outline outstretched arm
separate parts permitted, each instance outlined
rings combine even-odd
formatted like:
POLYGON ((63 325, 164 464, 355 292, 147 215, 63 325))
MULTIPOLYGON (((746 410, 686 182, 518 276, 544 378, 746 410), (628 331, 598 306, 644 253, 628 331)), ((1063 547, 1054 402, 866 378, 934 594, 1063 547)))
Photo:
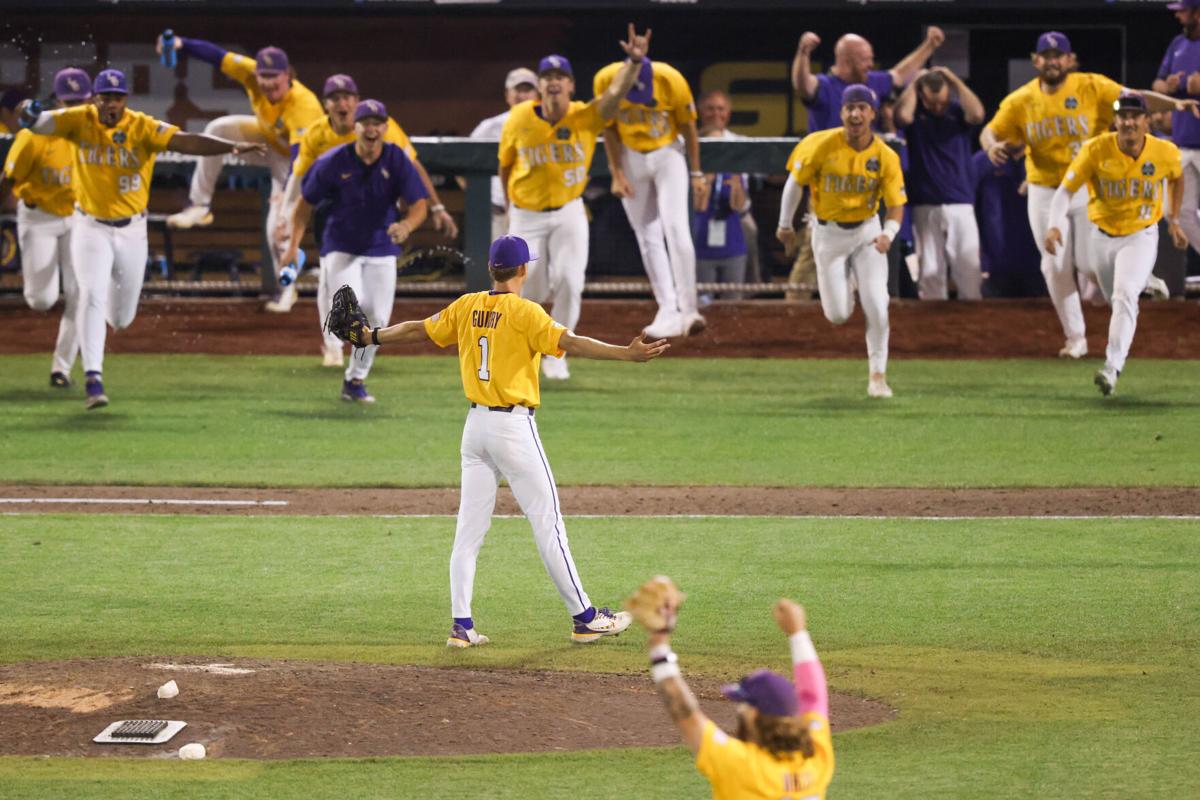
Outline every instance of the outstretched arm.
POLYGON ((806 627, 806 615, 803 607, 791 600, 785 598, 779 600, 772 611, 782 631, 788 635, 792 653, 793 673, 798 702, 798 715, 817 712, 828 718, 829 710, 828 690, 825 674, 806 627))
POLYGON ((1180 99, 1154 91, 1146 90, 1138 90, 1146 100, 1147 109, 1151 113, 1157 113, 1165 111, 1189 111, 1194 116, 1200 118, 1200 103, 1193 99, 1180 99))
POLYGON ((565 330, 558 345, 562 350, 571 355, 601 360, 614 360, 643 362, 651 360, 663 354, 671 346, 665 339, 647 343, 644 339, 644 335, 639 335, 627 346, 612 345, 589 337, 581 336, 565 330))
POLYGON ((648 638, 651 671, 659 696, 672 720, 680 731, 683 740, 693 754, 697 754, 703 741, 704 726, 708 719, 700 709, 697 700, 684 679, 678 666, 677 659, 671 649, 670 633, 652 633, 648 638))
POLYGON ((631 22, 628 29, 629 40, 620 42, 622 48, 628 57, 616 77, 605 91, 596 101, 599 114, 605 119, 613 119, 618 109, 620 100, 625 97, 632 86, 641 67, 641 63, 648 53, 651 34, 651 30, 647 29, 645 35, 637 35, 631 22))
POLYGON ((251 142, 237 142, 204 134, 189 133, 180 131, 172 136, 167 145, 167 150, 184 154, 201 156, 218 155, 229 153, 236 155, 253 152, 265 156, 267 147, 265 143, 251 142))
POLYGON ((930 26, 927 30, 925 40, 913 51, 893 67, 890 71, 894 84, 898 86, 905 86, 914 79, 923 65, 944 41, 945 37, 944 32, 936 26, 930 26))
POLYGON ((402 322, 385 328, 375 329, 375 343, 379 344, 406 343, 418 343, 429 339, 423 320, 402 322))

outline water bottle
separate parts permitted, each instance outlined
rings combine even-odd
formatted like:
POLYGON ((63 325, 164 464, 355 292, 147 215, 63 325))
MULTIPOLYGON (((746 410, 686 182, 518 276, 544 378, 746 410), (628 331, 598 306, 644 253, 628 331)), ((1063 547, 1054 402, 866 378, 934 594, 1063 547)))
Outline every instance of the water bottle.
POLYGON ((42 101, 37 99, 30 99, 20 115, 18 123, 21 128, 28 128, 34 125, 37 121, 45 107, 42 101))
POLYGON ((175 44, 175 37, 172 29, 165 29, 162 35, 162 46, 161 61, 164 66, 172 69, 176 67, 177 61, 177 54, 175 44))
POLYGON ((296 261, 288 264, 281 268, 278 281, 281 286, 285 287, 289 286, 296 280, 306 261, 306 256, 304 250, 298 250, 296 261))

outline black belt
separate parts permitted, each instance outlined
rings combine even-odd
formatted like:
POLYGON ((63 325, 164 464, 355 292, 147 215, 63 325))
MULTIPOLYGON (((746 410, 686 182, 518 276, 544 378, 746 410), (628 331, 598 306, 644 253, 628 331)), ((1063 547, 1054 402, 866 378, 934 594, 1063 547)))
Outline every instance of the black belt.
POLYGON ((560 205, 558 206, 546 207, 539 209, 526 209, 516 206, 522 210, 531 211, 538 213, 546 213, 556 211, 561 209, 565 207, 565 205, 560 205))
POLYGON ((1143 231, 1150 227, 1154 227, 1152 225, 1148 225, 1129 234, 1112 234, 1104 230, 1098 226, 1096 228, 1100 233, 1109 238, 1123 238, 1143 231))
MULTIPOLYGON (((517 406, 489 406, 485 407, 490 411, 506 413, 512 413, 517 406)), ((534 415, 536 409, 523 406, 519 406, 527 409, 530 416, 534 415)), ((478 404, 473 402, 470 405, 471 408, 483 407, 478 404)))
POLYGON ((819 219, 817 221, 819 225, 824 226, 831 224, 834 224, 838 227, 845 230, 851 230, 859 228, 867 220, 863 220, 858 222, 835 222, 819 219))
POLYGON ((131 217, 109 220, 97 218, 85 212, 85 216, 94 221, 103 225, 115 228, 123 228, 129 225, 137 219, 143 218, 141 214, 131 217))

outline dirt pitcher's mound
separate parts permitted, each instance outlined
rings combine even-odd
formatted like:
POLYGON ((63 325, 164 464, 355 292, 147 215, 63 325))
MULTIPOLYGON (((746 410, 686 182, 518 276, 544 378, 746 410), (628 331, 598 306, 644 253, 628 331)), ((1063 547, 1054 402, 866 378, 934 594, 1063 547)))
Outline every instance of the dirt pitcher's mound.
MULTIPOLYGON (((178 658, 163 657, 37 662, 0 666, 0 755, 69 755, 173 758, 184 743, 203 742, 210 757, 271 758, 447 755, 676 745, 680 741, 646 675, 460 669, 346 663, 178 658), (91 739, 114 720, 143 718, 185 720, 189 725, 170 742, 159 746, 94 744, 91 739), (174 678, 181 694, 170 700, 157 699, 156 688, 174 678)), ((835 694, 830 703, 834 731, 881 723, 895 714, 883 703, 835 694)), ((729 731, 734 729, 733 705, 719 698, 718 685, 711 680, 690 681, 708 714, 729 731)))

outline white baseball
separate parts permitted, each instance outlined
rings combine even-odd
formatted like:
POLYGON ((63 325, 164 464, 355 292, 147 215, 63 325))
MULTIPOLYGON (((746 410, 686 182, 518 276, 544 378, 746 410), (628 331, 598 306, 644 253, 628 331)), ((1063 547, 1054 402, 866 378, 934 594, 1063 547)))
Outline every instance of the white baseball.
POLYGON ((179 751, 179 758, 182 760, 197 760, 204 759, 206 755, 206 751, 203 744, 194 742, 182 746, 179 751))

